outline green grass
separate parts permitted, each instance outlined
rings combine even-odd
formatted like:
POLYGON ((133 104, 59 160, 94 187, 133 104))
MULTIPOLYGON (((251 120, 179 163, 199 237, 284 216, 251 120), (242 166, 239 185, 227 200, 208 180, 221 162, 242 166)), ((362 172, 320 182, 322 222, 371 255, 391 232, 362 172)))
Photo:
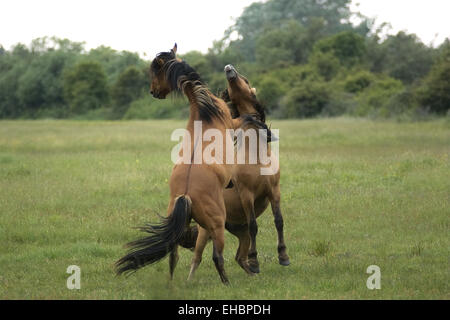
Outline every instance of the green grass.
POLYGON ((78 121, 0 121, 0 299, 450 299, 449 272, 450 124, 446 119, 420 123, 397 123, 339 118, 330 120, 274 121, 271 128, 280 128, 282 208, 285 220, 285 234, 291 265, 285 268, 278 264, 276 249, 276 232, 270 210, 259 218, 258 244, 261 272, 257 277, 248 277, 234 261, 238 241, 228 233, 225 248, 225 265, 232 286, 222 286, 211 259, 211 243, 206 248, 203 261, 193 282, 186 281, 193 252, 182 249, 174 281, 169 281, 167 260, 146 268, 129 277, 116 277, 113 272, 113 263, 126 252, 122 245, 142 235, 134 227, 150 221, 155 222, 159 213, 164 215, 168 201, 168 180, 171 170, 170 152, 175 143, 169 140, 172 129, 184 127, 185 121, 88 122, 78 121), (67 267, 74 264, 81 267, 81 290, 66 289, 67 267), (381 269, 381 290, 367 290, 368 265, 378 265, 381 269))

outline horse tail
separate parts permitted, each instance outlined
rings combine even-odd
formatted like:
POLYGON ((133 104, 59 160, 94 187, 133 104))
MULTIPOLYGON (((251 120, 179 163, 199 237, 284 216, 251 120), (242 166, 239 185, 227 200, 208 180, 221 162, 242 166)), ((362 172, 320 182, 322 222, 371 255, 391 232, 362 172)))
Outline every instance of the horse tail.
POLYGON ((192 201, 188 195, 182 195, 177 198, 172 213, 158 224, 153 225, 149 224, 139 228, 142 231, 149 233, 150 235, 127 244, 126 246, 130 248, 129 253, 116 262, 116 271, 118 275, 125 273, 132 273, 145 266, 156 262, 164 258, 167 254, 171 252, 180 241, 184 234, 186 226, 188 226, 191 218, 191 209, 192 201))

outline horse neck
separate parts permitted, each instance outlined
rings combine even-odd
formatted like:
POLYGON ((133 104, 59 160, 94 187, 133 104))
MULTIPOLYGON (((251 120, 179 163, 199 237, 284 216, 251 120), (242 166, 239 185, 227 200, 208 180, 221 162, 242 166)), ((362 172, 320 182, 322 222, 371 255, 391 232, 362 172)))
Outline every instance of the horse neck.
POLYGON ((169 62, 166 69, 168 73, 167 77, 173 90, 178 89, 188 98, 190 106, 190 114, 187 127, 189 131, 192 131, 194 127, 194 121, 199 120, 203 121, 204 128, 225 128, 232 127, 231 122, 231 116, 225 103, 221 103, 217 99, 202 82, 199 75, 195 71, 195 70, 186 63, 182 61, 172 60, 174 61, 169 62), (229 118, 229 124, 227 118, 229 118))
POLYGON ((241 116, 250 115, 259 114, 257 110, 252 106, 247 104, 237 104, 237 108, 239 113, 241 116))
MULTIPOLYGON (((248 143, 245 143, 245 145, 246 151, 245 149, 246 159, 246 160, 248 164, 248 159, 250 154, 252 154, 257 157, 257 162, 260 163, 260 157, 259 155, 260 151, 259 138, 259 133, 258 128, 253 128, 257 133, 257 148, 255 149, 250 150, 250 147, 248 143)), ((271 154, 271 148, 270 143, 267 143, 267 155, 270 156, 271 154)))
POLYGON ((237 109, 239 113, 240 116, 244 116, 248 115, 253 116, 260 120, 262 120, 263 116, 260 113, 253 105, 246 103, 244 104, 237 104, 237 109))
POLYGON ((191 85, 186 85, 186 86, 183 91, 184 95, 188 98, 190 111, 189 113, 189 117, 188 124, 193 126, 195 120, 196 121, 201 121, 200 112, 201 105, 199 101, 198 95, 196 94, 196 90, 195 86, 191 85))
POLYGON ((188 98, 190 106, 189 125, 192 126, 195 121, 202 121, 203 126, 205 129, 210 128, 224 129, 225 128, 232 128, 231 115, 226 104, 218 99, 202 84, 195 83, 191 83, 184 86, 183 92, 188 98))

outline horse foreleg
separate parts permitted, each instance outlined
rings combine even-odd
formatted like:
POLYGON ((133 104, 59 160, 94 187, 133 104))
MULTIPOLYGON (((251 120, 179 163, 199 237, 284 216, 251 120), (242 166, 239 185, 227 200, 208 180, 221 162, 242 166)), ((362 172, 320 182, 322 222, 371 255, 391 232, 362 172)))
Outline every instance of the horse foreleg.
POLYGON ((257 258, 256 241, 256 237, 258 232, 258 228, 256 220, 256 216, 254 206, 254 201, 253 196, 248 192, 241 192, 240 196, 241 198, 241 202, 247 218, 248 226, 248 231, 251 239, 249 251, 248 256, 248 262, 250 269, 253 273, 258 273, 260 272, 258 259, 257 258))
POLYGON ((280 204, 280 197, 279 184, 275 189, 270 200, 271 202, 271 206, 275 224, 278 236, 278 248, 277 246, 278 253, 279 263, 284 266, 288 266, 290 263, 289 257, 286 252, 286 247, 284 239, 284 234, 283 230, 284 226, 283 218, 281 213, 280 204))
POLYGON ((238 238, 239 242, 239 246, 235 258, 236 262, 243 268, 246 273, 250 275, 255 275, 250 269, 248 262, 248 257, 249 249, 251 241, 249 233, 249 229, 247 224, 240 225, 236 224, 232 224, 226 223, 226 229, 238 238))

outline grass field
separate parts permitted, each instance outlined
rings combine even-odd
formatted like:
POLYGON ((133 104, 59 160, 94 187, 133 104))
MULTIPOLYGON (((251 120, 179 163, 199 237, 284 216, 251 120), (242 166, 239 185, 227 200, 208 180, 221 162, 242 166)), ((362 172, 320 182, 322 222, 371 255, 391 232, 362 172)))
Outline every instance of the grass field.
POLYGON ((272 128, 280 128, 281 188, 286 240, 291 261, 289 268, 278 265, 276 249, 276 232, 270 210, 259 218, 258 245, 262 273, 249 278, 233 260, 238 241, 228 233, 225 248, 225 266, 231 283, 229 287, 222 286, 211 258, 212 244, 208 245, 194 281, 186 282, 192 253, 183 248, 173 282, 169 281, 167 260, 146 268, 129 277, 115 277, 113 263, 126 252, 122 245, 142 235, 134 227, 157 219, 157 213, 165 214, 168 198, 168 180, 171 170, 170 152, 175 143, 169 140, 172 129, 184 127, 185 121, 102 122, 62 121, 0 121, 0 299, 449 299, 450 265, 449 219, 450 215, 450 123, 445 119, 420 123, 376 122, 343 118, 301 121, 273 121, 272 128), (81 290, 66 289, 67 268, 70 264, 81 267, 81 290), (366 269, 371 264, 381 268, 381 290, 368 290, 366 269))

